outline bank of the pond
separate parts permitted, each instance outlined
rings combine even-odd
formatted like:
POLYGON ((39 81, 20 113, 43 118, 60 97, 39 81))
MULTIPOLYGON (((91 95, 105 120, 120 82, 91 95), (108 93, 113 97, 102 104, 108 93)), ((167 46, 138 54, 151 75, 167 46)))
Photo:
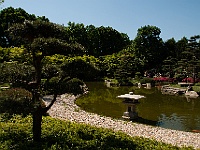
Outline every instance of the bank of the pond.
MULTIPOLYGON (((158 141, 178 146, 180 147, 185 146, 191 146, 195 148, 196 149, 200 149, 200 133, 196 133, 186 132, 174 130, 166 129, 158 127, 149 126, 147 125, 129 122, 113 119, 109 117, 102 116, 95 114, 86 112, 86 111, 80 109, 75 103, 76 97, 72 95, 61 95, 61 96, 57 98, 57 100, 50 110, 48 111, 49 115, 55 118, 64 119, 69 120, 74 122, 90 124, 90 125, 98 127, 102 127, 112 129, 115 131, 121 131, 131 136, 138 136, 146 138, 154 139, 158 141)), ((44 98, 47 104, 49 103, 48 99, 52 98, 49 96, 47 96, 44 98)))

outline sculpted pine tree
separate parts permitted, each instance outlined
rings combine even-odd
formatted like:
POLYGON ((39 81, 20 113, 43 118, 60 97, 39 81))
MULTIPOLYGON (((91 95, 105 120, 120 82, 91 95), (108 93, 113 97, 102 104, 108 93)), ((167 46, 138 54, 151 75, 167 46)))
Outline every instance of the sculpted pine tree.
POLYGON ((49 105, 45 107, 42 107, 42 104, 40 100, 41 80, 42 64, 42 59, 46 56, 52 55, 57 53, 66 55, 69 54, 79 54, 82 52, 82 48, 80 45, 76 44, 77 45, 68 44, 64 41, 62 39, 65 33, 64 27, 49 22, 45 22, 37 20, 38 21, 26 21, 22 24, 16 24, 11 27, 10 27, 8 31, 10 36, 13 38, 17 38, 23 41, 25 46, 32 57, 32 61, 31 61, 35 69, 35 74, 34 81, 28 83, 28 89, 31 91, 32 95, 32 100, 34 104, 34 110, 32 115, 33 117, 33 140, 37 142, 41 140, 41 129, 42 115, 46 113, 49 110, 56 100, 57 95, 63 92, 64 92, 62 87, 60 86, 64 84, 58 84, 64 81, 58 80, 57 84, 55 87, 53 99, 49 105))

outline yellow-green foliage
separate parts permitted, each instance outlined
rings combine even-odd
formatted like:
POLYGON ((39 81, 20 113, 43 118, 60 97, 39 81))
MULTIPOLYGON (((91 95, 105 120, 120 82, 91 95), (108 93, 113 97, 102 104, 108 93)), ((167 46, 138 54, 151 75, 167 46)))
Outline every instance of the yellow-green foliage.
POLYGON ((75 60, 83 60, 85 62, 92 64, 92 65, 97 67, 100 62, 101 61, 97 58, 93 56, 90 56, 85 55, 81 56, 69 57, 66 61, 70 63, 74 61, 75 60))
POLYGON ((55 65, 62 64, 65 60, 66 62, 67 56, 62 55, 58 54, 54 54, 56 55, 46 56, 45 57, 43 61, 48 64, 55 64, 53 65, 57 64, 55 65))
POLYGON ((41 143, 33 143, 32 138, 32 117, 30 116, 23 118, 18 115, 10 119, 9 119, 4 115, 0 115, 0 149, 7 150, 13 149, 18 150, 27 150, 31 149, 38 150, 44 149, 47 150, 67 149, 80 150, 97 150, 95 149, 104 150, 148 150, 152 149, 157 150, 164 149, 162 150, 171 149, 193 149, 191 148, 178 148, 174 146, 154 141, 154 140, 147 139, 136 137, 133 138, 121 132, 113 132, 112 130, 100 128, 93 127, 88 125, 82 124, 73 123, 68 121, 63 121, 49 117, 43 117, 42 128, 42 139, 41 143))
POLYGON ((192 86, 194 91, 199 92, 200 92, 200 88, 199 84, 194 84, 196 85, 192 86))
POLYGON ((75 60, 81 59, 82 60, 85 62, 89 63, 93 65, 96 65, 100 63, 100 60, 99 59, 94 57, 95 56, 89 56, 85 55, 81 56, 69 57, 64 55, 58 54, 54 54, 56 55, 49 56, 45 56, 44 60, 42 61, 48 64, 54 64, 58 65, 63 63, 66 62, 70 63, 74 61, 75 60))
POLYGON ((0 60, 1 62, 6 61, 17 61, 24 62, 26 58, 25 53, 25 48, 23 47, 16 47, 4 48, 0 47, 0 60))

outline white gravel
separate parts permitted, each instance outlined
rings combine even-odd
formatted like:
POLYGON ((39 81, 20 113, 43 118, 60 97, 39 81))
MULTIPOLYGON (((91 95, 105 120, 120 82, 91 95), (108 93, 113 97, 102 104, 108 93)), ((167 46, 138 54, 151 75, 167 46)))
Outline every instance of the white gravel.
MULTIPOLYGON (((155 127, 147 125, 130 122, 114 119, 110 117, 101 116, 93 113, 89 113, 83 110, 74 103, 74 102, 77 97, 70 95, 65 94, 60 96, 59 96, 54 104, 48 112, 51 117, 62 119, 69 120, 74 122, 90 124, 90 125, 98 127, 102 127, 112 129, 115 131, 121 131, 131 136, 138 136, 146 138, 155 139, 155 140, 174 145, 181 147, 186 146, 191 146, 195 148, 196 149, 200 149, 200 133, 196 133, 180 131, 167 129, 159 127, 155 127)), ((44 99, 47 105, 50 102, 51 96, 45 96, 44 99)))

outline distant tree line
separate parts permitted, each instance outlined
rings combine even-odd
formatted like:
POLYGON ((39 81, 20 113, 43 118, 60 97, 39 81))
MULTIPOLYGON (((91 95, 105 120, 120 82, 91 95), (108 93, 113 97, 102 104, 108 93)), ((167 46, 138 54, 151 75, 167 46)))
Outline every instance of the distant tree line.
MULTIPOLYGON (((84 55, 88 57, 96 57, 98 63, 92 63, 98 71, 99 73, 98 77, 108 77, 121 79, 124 78, 134 78, 136 73, 143 75, 145 71, 147 75, 151 77, 158 73, 160 73, 165 76, 172 77, 183 78, 187 76, 194 76, 198 77, 199 69, 199 35, 191 37, 189 40, 185 37, 177 41, 173 38, 163 41, 161 37, 160 38, 161 29, 155 26, 146 25, 138 29, 135 39, 130 40, 127 34, 119 32, 111 27, 96 27, 93 25, 89 25, 85 26, 84 24, 80 23, 69 22, 67 26, 55 24, 55 29, 54 33, 50 33, 49 29, 45 26, 38 26, 38 30, 30 31, 30 35, 34 32, 44 32, 42 34, 48 37, 48 34, 55 34, 55 36, 63 40, 64 42, 76 45, 76 47, 82 47, 83 51, 78 54, 82 56, 84 55), (62 28, 63 32, 57 32, 62 28)), ((20 37, 14 38, 11 37, 8 28, 16 24, 22 24, 27 21, 37 21, 38 23, 41 21, 46 22, 46 24, 50 24, 49 19, 44 16, 40 17, 33 14, 29 14, 24 10, 20 8, 15 9, 11 7, 9 7, 0 11, 0 20, 1 24, 0 29, 0 43, 1 49, 9 48, 8 50, 12 47, 20 47, 26 44, 26 40, 21 40, 20 37)), ((68 56, 68 53, 57 49, 55 53, 62 56, 61 57, 68 56)), ((1 62, 6 60, 6 54, 1 55, 1 62)), ((87 63, 87 60, 83 61, 87 63)), ((86 80, 89 80, 88 76, 86 80)))

